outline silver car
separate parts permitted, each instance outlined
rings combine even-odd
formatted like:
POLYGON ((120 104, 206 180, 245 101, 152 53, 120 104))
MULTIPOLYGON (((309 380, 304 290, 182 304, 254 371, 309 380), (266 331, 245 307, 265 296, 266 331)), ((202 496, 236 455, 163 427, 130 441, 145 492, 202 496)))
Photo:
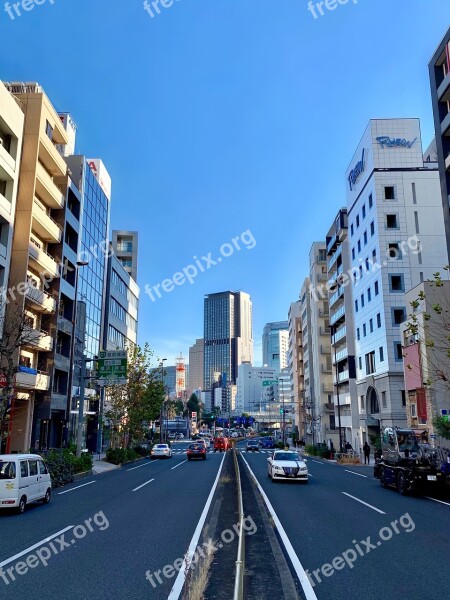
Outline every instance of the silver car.
POLYGON ((153 448, 151 452, 151 458, 172 458, 172 451, 168 444, 156 444, 153 448))

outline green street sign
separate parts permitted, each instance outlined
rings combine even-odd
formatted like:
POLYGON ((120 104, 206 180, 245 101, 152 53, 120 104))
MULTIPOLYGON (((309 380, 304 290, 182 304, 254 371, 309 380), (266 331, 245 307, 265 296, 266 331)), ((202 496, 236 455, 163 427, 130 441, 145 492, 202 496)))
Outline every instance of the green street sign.
POLYGON ((125 383, 127 379, 127 351, 100 351, 98 356, 97 367, 97 375, 99 384, 107 385, 117 383, 125 383))
POLYGON ((263 387, 265 387, 271 385, 279 383, 276 381, 278 380, 267 380, 263 381, 263 387))

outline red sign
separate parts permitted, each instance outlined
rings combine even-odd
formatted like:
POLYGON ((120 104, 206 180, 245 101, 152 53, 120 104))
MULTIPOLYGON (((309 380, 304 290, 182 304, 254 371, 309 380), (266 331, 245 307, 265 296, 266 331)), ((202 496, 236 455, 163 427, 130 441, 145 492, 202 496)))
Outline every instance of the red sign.
POLYGON ((416 388, 417 407, 417 411, 418 417, 422 420, 426 421, 427 419, 426 393, 424 388, 416 388))

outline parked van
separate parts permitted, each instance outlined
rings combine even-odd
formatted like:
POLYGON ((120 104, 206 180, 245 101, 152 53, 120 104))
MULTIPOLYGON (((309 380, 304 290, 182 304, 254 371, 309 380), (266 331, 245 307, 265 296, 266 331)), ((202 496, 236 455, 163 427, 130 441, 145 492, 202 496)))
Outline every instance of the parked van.
POLYGON ((7 455, 0 455, 0 508, 16 508, 19 513, 23 513, 28 503, 39 501, 49 503, 51 499, 51 478, 47 467, 41 456, 32 454, 11 454, 7 455))

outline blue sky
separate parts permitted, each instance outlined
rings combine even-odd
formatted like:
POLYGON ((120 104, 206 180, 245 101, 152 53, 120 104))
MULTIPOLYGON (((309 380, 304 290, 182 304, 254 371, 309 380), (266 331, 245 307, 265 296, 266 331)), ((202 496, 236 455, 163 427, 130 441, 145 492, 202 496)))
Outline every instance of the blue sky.
POLYGON ((290 302, 296 300, 308 267, 308 255, 312 241, 323 239, 339 207, 345 204, 344 172, 370 118, 420 117, 425 146, 431 140, 433 127, 427 64, 450 22, 449 0, 351 0, 315 20, 307 8, 308 0, 179 0, 152 19, 144 10, 142 0, 50 0, 11 20, 0 5, 0 77, 4 80, 39 81, 58 110, 71 112, 78 126, 77 152, 102 158, 113 180, 111 228, 139 230, 140 342, 149 341, 157 356, 171 360, 203 334, 203 295, 228 289, 247 291, 253 297, 255 362, 260 363, 261 335, 266 322, 286 319, 290 302), (249 230, 257 243, 252 249, 242 248, 196 277, 153 301, 144 293, 144 285, 153 287, 209 253, 217 259, 220 246, 249 230))

